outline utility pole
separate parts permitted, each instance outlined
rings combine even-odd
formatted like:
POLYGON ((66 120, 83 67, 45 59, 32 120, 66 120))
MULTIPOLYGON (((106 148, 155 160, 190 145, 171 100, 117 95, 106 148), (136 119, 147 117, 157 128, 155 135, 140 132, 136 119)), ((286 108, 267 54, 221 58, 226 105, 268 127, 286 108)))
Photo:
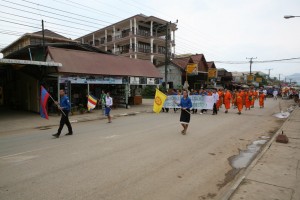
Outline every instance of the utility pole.
POLYGON ((292 81, 291 83, 292 79, 288 79, 290 80, 290 85, 292 83, 292 81))
POLYGON ((268 79, 270 79, 270 71, 274 69, 265 69, 268 70, 268 79))
POLYGON ((250 75, 252 75, 252 73, 251 69, 253 61, 251 60, 256 59, 258 58, 256 56, 255 58, 253 57, 249 58, 245 58, 247 59, 250 59, 249 63, 250 61, 250 75))
POLYGON ((44 26, 44 22, 42 19, 42 38, 43 52, 43 57, 45 57, 45 37, 44 26))
POLYGON ((168 32, 169 32, 168 30, 169 26, 169 22, 167 22, 166 25, 166 29, 165 44, 165 86, 167 91, 168 87, 167 85, 168 83, 167 79, 167 75, 168 71, 167 73, 168 59, 168 42, 169 36, 168 32))

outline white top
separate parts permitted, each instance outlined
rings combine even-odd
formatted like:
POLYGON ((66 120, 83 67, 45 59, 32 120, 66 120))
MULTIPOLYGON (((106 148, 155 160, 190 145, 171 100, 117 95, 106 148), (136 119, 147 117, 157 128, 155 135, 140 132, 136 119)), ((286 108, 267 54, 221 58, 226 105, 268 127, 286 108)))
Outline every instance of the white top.
POLYGON ((112 107, 113 103, 112 97, 107 97, 106 95, 106 106, 110 107, 111 105, 112 107))
POLYGON ((212 94, 214 101, 215 104, 219 99, 219 94, 218 93, 214 93, 212 94))
POLYGON ((277 96, 278 95, 278 91, 276 90, 274 90, 273 93, 274 96, 277 96))
POLYGON ((264 89, 263 92, 266 96, 267 94, 267 90, 264 89))

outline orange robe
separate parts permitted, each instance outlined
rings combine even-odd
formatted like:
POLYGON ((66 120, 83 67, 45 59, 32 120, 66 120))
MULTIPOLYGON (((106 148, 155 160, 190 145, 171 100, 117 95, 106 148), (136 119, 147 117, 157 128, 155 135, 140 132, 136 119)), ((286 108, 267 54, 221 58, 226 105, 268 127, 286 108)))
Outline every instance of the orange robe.
POLYGON ((216 104, 217 109, 221 108, 220 107, 223 103, 223 92, 219 90, 218 92, 219 98, 219 99, 216 104))
POLYGON ((243 93, 241 92, 237 92, 236 95, 236 104, 239 112, 241 112, 243 108, 243 93))
POLYGON ((250 96, 252 99, 252 93, 248 92, 245 92, 245 105, 246 109, 250 109, 251 103, 250 96))
POLYGON ((254 90, 252 93, 252 97, 251 106, 254 107, 255 101, 257 99, 258 95, 256 91, 254 90))
POLYGON ((264 106, 264 102, 265 96, 262 92, 260 95, 259 93, 259 105, 262 109, 264 106))
POLYGON ((226 110, 230 109, 230 105, 231 101, 230 103, 232 96, 231 94, 228 90, 224 95, 224 103, 226 110))

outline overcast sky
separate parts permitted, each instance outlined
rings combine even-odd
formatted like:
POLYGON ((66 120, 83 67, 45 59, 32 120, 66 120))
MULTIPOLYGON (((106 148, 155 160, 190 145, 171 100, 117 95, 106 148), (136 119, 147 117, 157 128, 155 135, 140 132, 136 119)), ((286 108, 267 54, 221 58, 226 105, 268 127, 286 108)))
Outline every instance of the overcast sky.
MULTIPOLYGON (((258 57, 253 61, 264 61, 300 57, 300 18, 284 19, 283 15, 300 15, 300 0, 294 0, 179 0, 84 0, 0 0, 1 11, 0 16, 0 48, 5 47, 26 32, 32 32, 41 30, 41 19, 45 20, 45 29, 50 29, 72 39, 76 38, 134 15, 142 13, 146 15, 151 15, 174 22, 178 19, 178 29, 176 33, 176 53, 203 53, 208 61, 220 61, 247 62, 246 57, 258 57)), ((253 63, 252 70, 268 73, 268 69, 272 69, 270 72, 272 77, 281 75, 281 79, 289 75, 300 72, 300 59, 281 62, 253 63)), ((230 71, 249 71, 249 63, 241 64, 232 64, 216 62, 217 68, 224 68, 230 71)))

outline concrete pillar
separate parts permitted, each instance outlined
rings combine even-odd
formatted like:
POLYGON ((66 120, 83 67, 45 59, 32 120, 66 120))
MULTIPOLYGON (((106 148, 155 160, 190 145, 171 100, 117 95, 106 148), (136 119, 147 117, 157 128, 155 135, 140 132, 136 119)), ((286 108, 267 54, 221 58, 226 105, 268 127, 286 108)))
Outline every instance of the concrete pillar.
POLYGON ((173 41, 174 43, 173 52, 175 56, 175 45, 176 47, 175 38, 175 31, 173 31, 173 41))
POLYGON ((150 35, 152 38, 153 34, 153 21, 151 21, 150 28, 150 35))
POLYGON ((135 54, 135 59, 137 59, 137 54, 135 54))
POLYGON ((116 51, 116 46, 114 42, 114 44, 113 52, 115 55, 116 51))
POLYGON ((57 83, 57 90, 58 88, 57 92, 58 90, 57 96, 58 94, 58 102, 60 102, 60 80, 61 76, 59 74, 57 80, 58 85, 57 83))
POLYGON ((95 45, 95 35, 93 33, 93 43, 92 43, 94 47, 95 45))
POLYGON ((107 43, 107 30, 105 28, 105 43, 107 43))
POLYGON ((84 44, 84 38, 82 38, 81 41, 82 44, 84 44))
POLYGON ((133 28, 132 20, 130 20, 130 32, 132 32, 132 26, 133 28))
POLYGON ((132 50, 132 38, 130 36, 130 48, 128 49, 132 50))
POLYGON ((137 39, 138 38, 134 37, 134 45, 135 49, 134 47, 134 52, 137 52, 137 47, 138 47, 137 43, 137 39))
POLYGON ((114 25, 113 27, 113 39, 112 37, 113 41, 115 40, 116 30, 114 25))
POLYGON ((154 55, 151 55, 151 61, 153 64, 154 56, 154 55))
POLYGON ((153 54, 153 44, 154 38, 151 38, 150 40, 150 44, 151 48, 150 46, 151 50, 151 54, 153 54))
POLYGON ((137 27, 136 18, 134 18, 134 35, 136 35, 137 27))

